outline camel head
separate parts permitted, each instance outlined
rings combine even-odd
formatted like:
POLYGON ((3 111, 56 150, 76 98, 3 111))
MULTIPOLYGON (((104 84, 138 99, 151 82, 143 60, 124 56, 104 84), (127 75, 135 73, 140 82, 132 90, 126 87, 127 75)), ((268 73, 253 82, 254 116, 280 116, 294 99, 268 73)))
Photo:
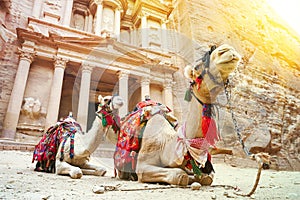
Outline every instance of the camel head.
POLYGON ((112 110, 118 109, 122 107, 124 104, 124 99, 123 101, 122 97, 118 96, 108 96, 102 97, 102 95, 99 95, 98 97, 98 101, 100 105, 101 106, 105 105, 109 105, 109 108, 112 110))
POLYGON ((221 92, 224 87, 224 83, 226 82, 228 78, 230 73, 236 68, 240 60, 240 56, 233 47, 226 44, 217 47, 213 46, 210 51, 206 52, 202 59, 194 66, 187 66, 184 73, 187 78, 191 79, 191 87, 192 91, 197 98, 201 101, 206 104, 210 104, 215 102, 217 95, 221 92))

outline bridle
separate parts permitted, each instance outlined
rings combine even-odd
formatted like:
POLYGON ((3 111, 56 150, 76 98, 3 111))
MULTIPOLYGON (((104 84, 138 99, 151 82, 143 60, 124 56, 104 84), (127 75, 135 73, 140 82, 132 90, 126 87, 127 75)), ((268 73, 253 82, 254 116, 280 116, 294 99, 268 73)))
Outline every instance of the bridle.
POLYGON ((114 103, 113 99, 117 96, 115 94, 113 97, 106 102, 105 103, 105 104, 101 106, 101 110, 95 112, 96 116, 102 121, 104 117, 105 118, 109 116, 111 116, 114 122, 118 129, 119 127, 120 129, 120 123, 118 115, 118 110, 114 108, 113 101, 114 103))
MULTIPOLYGON (((216 48, 216 47, 217 46, 213 45, 210 50, 206 52, 202 58, 196 61, 197 62, 201 60, 202 62, 201 64, 197 64, 194 68, 195 70, 199 70, 203 62, 204 67, 200 75, 194 80, 190 82, 190 94, 194 96, 197 101, 202 105, 206 104, 204 103, 194 94, 193 89, 194 86, 197 85, 198 89, 202 83, 203 79, 204 81, 204 76, 206 75, 217 85, 223 85, 222 83, 217 81, 213 75, 211 73, 209 69, 210 63, 210 57, 212 53, 216 48)), ((209 105, 214 105, 212 104, 211 104, 209 105)), ((207 103, 206 105, 208 105, 207 103)))

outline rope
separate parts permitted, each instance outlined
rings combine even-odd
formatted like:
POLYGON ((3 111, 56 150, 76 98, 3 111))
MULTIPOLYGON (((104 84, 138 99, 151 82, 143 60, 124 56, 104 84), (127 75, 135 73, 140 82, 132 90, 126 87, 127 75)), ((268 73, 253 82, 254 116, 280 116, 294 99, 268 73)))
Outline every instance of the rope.
POLYGON ((239 141, 242 146, 242 147, 244 151, 247 156, 251 156, 252 154, 245 145, 241 135, 240 130, 238 126, 237 121, 234 114, 232 107, 231 100, 230 102, 230 97, 228 88, 229 82, 229 78, 225 84, 225 87, 224 88, 228 104, 231 115, 233 122, 235 131, 237 135, 239 141))

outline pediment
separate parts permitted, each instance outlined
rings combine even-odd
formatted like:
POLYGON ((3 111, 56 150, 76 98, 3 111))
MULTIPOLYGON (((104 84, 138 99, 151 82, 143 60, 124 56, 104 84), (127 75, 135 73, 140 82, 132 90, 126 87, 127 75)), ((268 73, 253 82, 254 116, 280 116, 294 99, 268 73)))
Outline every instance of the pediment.
POLYGON ((54 52, 60 52, 64 57, 68 57, 76 59, 84 58, 88 58, 95 62, 110 63, 111 61, 115 61, 118 63, 123 63, 128 65, 145 66, 151 67, 152 66, 160 67, 162 68, 171 66, 171 56, 168 54, 164 54, 160 52, 138 47, 117 41, 115 38, 107 37, 101 37, 94 35, 70 36, 62 36, 57 34, 53 32, 49 32, 48 37, 42 34, 31 30, 21 29, 17 29, 18 37, 22 42, 26 41, 30 41, 36 43, 36 49, 38 45, 44 46, 44 49, 50 47, 54 49, 54 52))

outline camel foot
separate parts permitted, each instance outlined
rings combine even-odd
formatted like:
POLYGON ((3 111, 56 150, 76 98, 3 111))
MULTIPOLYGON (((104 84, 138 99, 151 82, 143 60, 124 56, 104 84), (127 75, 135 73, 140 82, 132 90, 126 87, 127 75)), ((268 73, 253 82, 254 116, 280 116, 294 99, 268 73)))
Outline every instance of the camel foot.
POLYGON ((98 176, 104 176, 106 173, 106 169, 102 168, 97 169, 95 170, 95 174, 93 175, 98 176))
POLYGON ((83 174, 80 168, 76 168, 70 171, 70 177, 74 179, 80 179, 81 178, 83 174))
POLYGON ((213 179, 212 175, 204 174, 202 174, 200 179, 199 182, 202 186, 210 186, 212 184, 213 180, 213 179))
POLYGON ((189 182, 189 176, 186 174, 181 174, 180 176, 179 174, 178 185, 181 186, 187 186, 189 182))

